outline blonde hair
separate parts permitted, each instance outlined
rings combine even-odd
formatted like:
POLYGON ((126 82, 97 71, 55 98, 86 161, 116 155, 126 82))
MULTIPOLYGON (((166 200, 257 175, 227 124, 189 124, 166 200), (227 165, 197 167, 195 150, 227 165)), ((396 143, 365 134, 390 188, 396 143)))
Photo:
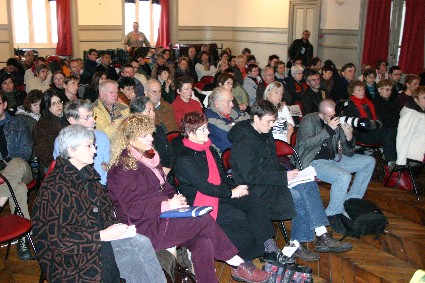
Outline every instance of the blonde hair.
POLYGON ((124 170, 137 170, 137 160, 130 155, 122 156, 122 152, 130 146, 130 141, 134 140, 142 136, 151 135, 155 131, 155 127, 154 123, 148 116, 140 114, 132 114, 122 121, 119 127, 111 146, 111 157, 109 167, 111 167, 120 163, 123 165, 124 170))

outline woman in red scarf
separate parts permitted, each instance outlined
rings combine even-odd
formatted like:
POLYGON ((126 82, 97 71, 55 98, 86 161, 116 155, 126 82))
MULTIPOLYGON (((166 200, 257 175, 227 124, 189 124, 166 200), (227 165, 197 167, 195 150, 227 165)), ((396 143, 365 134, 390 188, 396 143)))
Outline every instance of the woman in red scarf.
POLYGON ((280 257, 284 260, 272 238, 275 233, 264 203, 254 194, 249 194, 249 188, 245 185, 236 186, 232 180, 227 177, 221 165, 220 159, 209 138, 208 121, 204 115, 196 112, 192 112, 185 115, 182 120, 181 129, 184 146, 180 151, 175 164, 175 171, 179 184, 179 190, 186 198, 189 205, 212 205, 215 209, 210 213, 239 251, 239 255, 247 262, 262 255, 265 260, 272 259, 276 260, 280 257))
MULTIPOLYGON (((110 167, 108 174, 108 191, 116 210, 117 216, 123 223, 135 225, 137 232, 150 238, 153 246, 156 251, 176 246, 184 246, 192 252, 192 260, 198 282, 217 282, 214 265, 214 259, 224 261, 233 267, 232 274, 238 281, 247 282, 267 282, 269 274, 244 263, 243 259, 237 255, 237 250, 226 235, 208 214, 200 217, 190 218, 160 218, 161 213, 171 209, 187 207, 186 198, 176 193, 168 183, 160 162, 159 155, 153 148, 153 139, 152 135, 155 129, 154 122, 147 115, 133 114, 122 122, 112 143, 110 167)), ((141 282, 145 281, 141 277, 141 282)))

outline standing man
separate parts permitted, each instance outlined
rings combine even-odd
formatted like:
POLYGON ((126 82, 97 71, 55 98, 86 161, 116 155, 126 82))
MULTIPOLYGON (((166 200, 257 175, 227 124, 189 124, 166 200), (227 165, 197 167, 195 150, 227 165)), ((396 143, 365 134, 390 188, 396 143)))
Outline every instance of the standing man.
POLYGON ((141 47, 145 46, 150 47, 150 44, 146 37, 144 33, 139 31, 139 25, 136 21, 133 24, 133 31, 129 32, 125 37, 122 43, 124 47, 124 49, 128 51, 129 52, 133 49, 138 48, 136 47, 141 47))
MULTIPOLYGON (((10 116, 6 111, 7 107, 7 101, 4 92, 0 90, 0 171, 9 181, 18 203, 25 218, 30 219, 28 208, 27 195, 27 189, 26 185, 32 180, 32 173, 28 161, 31 156, 33 143, 29 129, 25 121, 17 117, 10 116)), ((19 238, 17 247, 18 251, 18 256, 20 259, 27 260, 31 258, 28 242, 25 237, 19 238)), ((11 197, 10 191, 5 183, 0 186, 0 212, 4 205, 11 197)), ((12 215, 15 210, 15 204, 12 199, 9 204, 12 215)))
MULTIPOLYGON (((93 111, 93 107, 89 100, 84 100, 78 99, 67 103, 64 108, 64 114, 68 122, 72 125, 78 124, 83 126, 92 131, 94 131, 97 148, 96 149, 96 153, 93 164, 95 169, 99 174, 101 178, 100 183, 105 186, 106 185, 107 169, 107 165, 109 161, 110 157, 110 142, 107 136, 103 131, 95 130, 96 122, 93 111)), ((59 155, 59 151, 58 138, 56 138, 54 146, 53 156, 55 160, 59 155)))
POLYGON ((295 60, 296 58, 301 57, 303 62, 304 67, 308 64, 310 60, 313 56, 313 47, 309 41, 310 33, 307 29, 303 33, 302 37, 303 38, 294 40, 288 50, 288 56, 291 61, 295 60))
POLYGON ((349 125, 340 123, 339 117, 335 117, 335 102, 327 98, 319 104, 319 112, 312 113, 303 117, 298 131, 296 147, 303 168, 310 166, 314 167, 317 174, 317 178, 333 185, 331 187, 330 200, 326 212, 331 227, 338 233, 344 234, 346 231, 341 221, 341 214, 345 213, 344 206, 344 202, 349 199, 354 198, 361 199, 364 195, 372 175, 375 164, 375 159, 369 156, 356 154, 354 150, 355 144, 355 140, 353 134, 353 128, 349 125), (354 179, 350 187, 353 172, 355 174, 354 179))

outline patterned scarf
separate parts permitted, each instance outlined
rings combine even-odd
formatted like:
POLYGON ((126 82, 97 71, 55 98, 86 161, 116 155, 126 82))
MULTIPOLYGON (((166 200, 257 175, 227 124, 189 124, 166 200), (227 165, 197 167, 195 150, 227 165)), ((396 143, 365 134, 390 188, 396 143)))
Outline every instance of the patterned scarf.
POLYGON ((113 104, 111 107, 111 109, 110 111, 105 101, 103 100, 101 100, 102 105, 103 105, 108 112, 110 116, 111 120, 111 122, 115 122, 114 121, 123 117, 123 115, 117 104, 113 104))

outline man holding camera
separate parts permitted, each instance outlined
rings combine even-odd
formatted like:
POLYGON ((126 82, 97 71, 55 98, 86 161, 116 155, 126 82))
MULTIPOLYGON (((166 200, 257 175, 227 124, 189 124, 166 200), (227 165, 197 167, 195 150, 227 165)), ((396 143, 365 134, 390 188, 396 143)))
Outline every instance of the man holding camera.
POLYGON ((341 123, 339 117, 335 117, 335 102, 329 99, 326 99, 319 103, 319 112, 314 112, 303 117, 298 131, 296 149, 300 157, 303 168, 309 166, 313 166, 317 173, 317 178, 325 182, 332 184, 331 188, 330 199, 326 212, 331 227, 338 233, 345 233, 345 229, 341 221, 341 214, 345 214, 344 207, 344 202, 349 199, 354 198, 362 198, 366 190, 374 169, 375 163, 374 158, 364 155, 359 155, 354 153, 355 141, 353 135, 353 129, 348 123, 341 123), (351 181, 351 173, 355 173, 354 179, 351 187, 349 186, 351 181))

